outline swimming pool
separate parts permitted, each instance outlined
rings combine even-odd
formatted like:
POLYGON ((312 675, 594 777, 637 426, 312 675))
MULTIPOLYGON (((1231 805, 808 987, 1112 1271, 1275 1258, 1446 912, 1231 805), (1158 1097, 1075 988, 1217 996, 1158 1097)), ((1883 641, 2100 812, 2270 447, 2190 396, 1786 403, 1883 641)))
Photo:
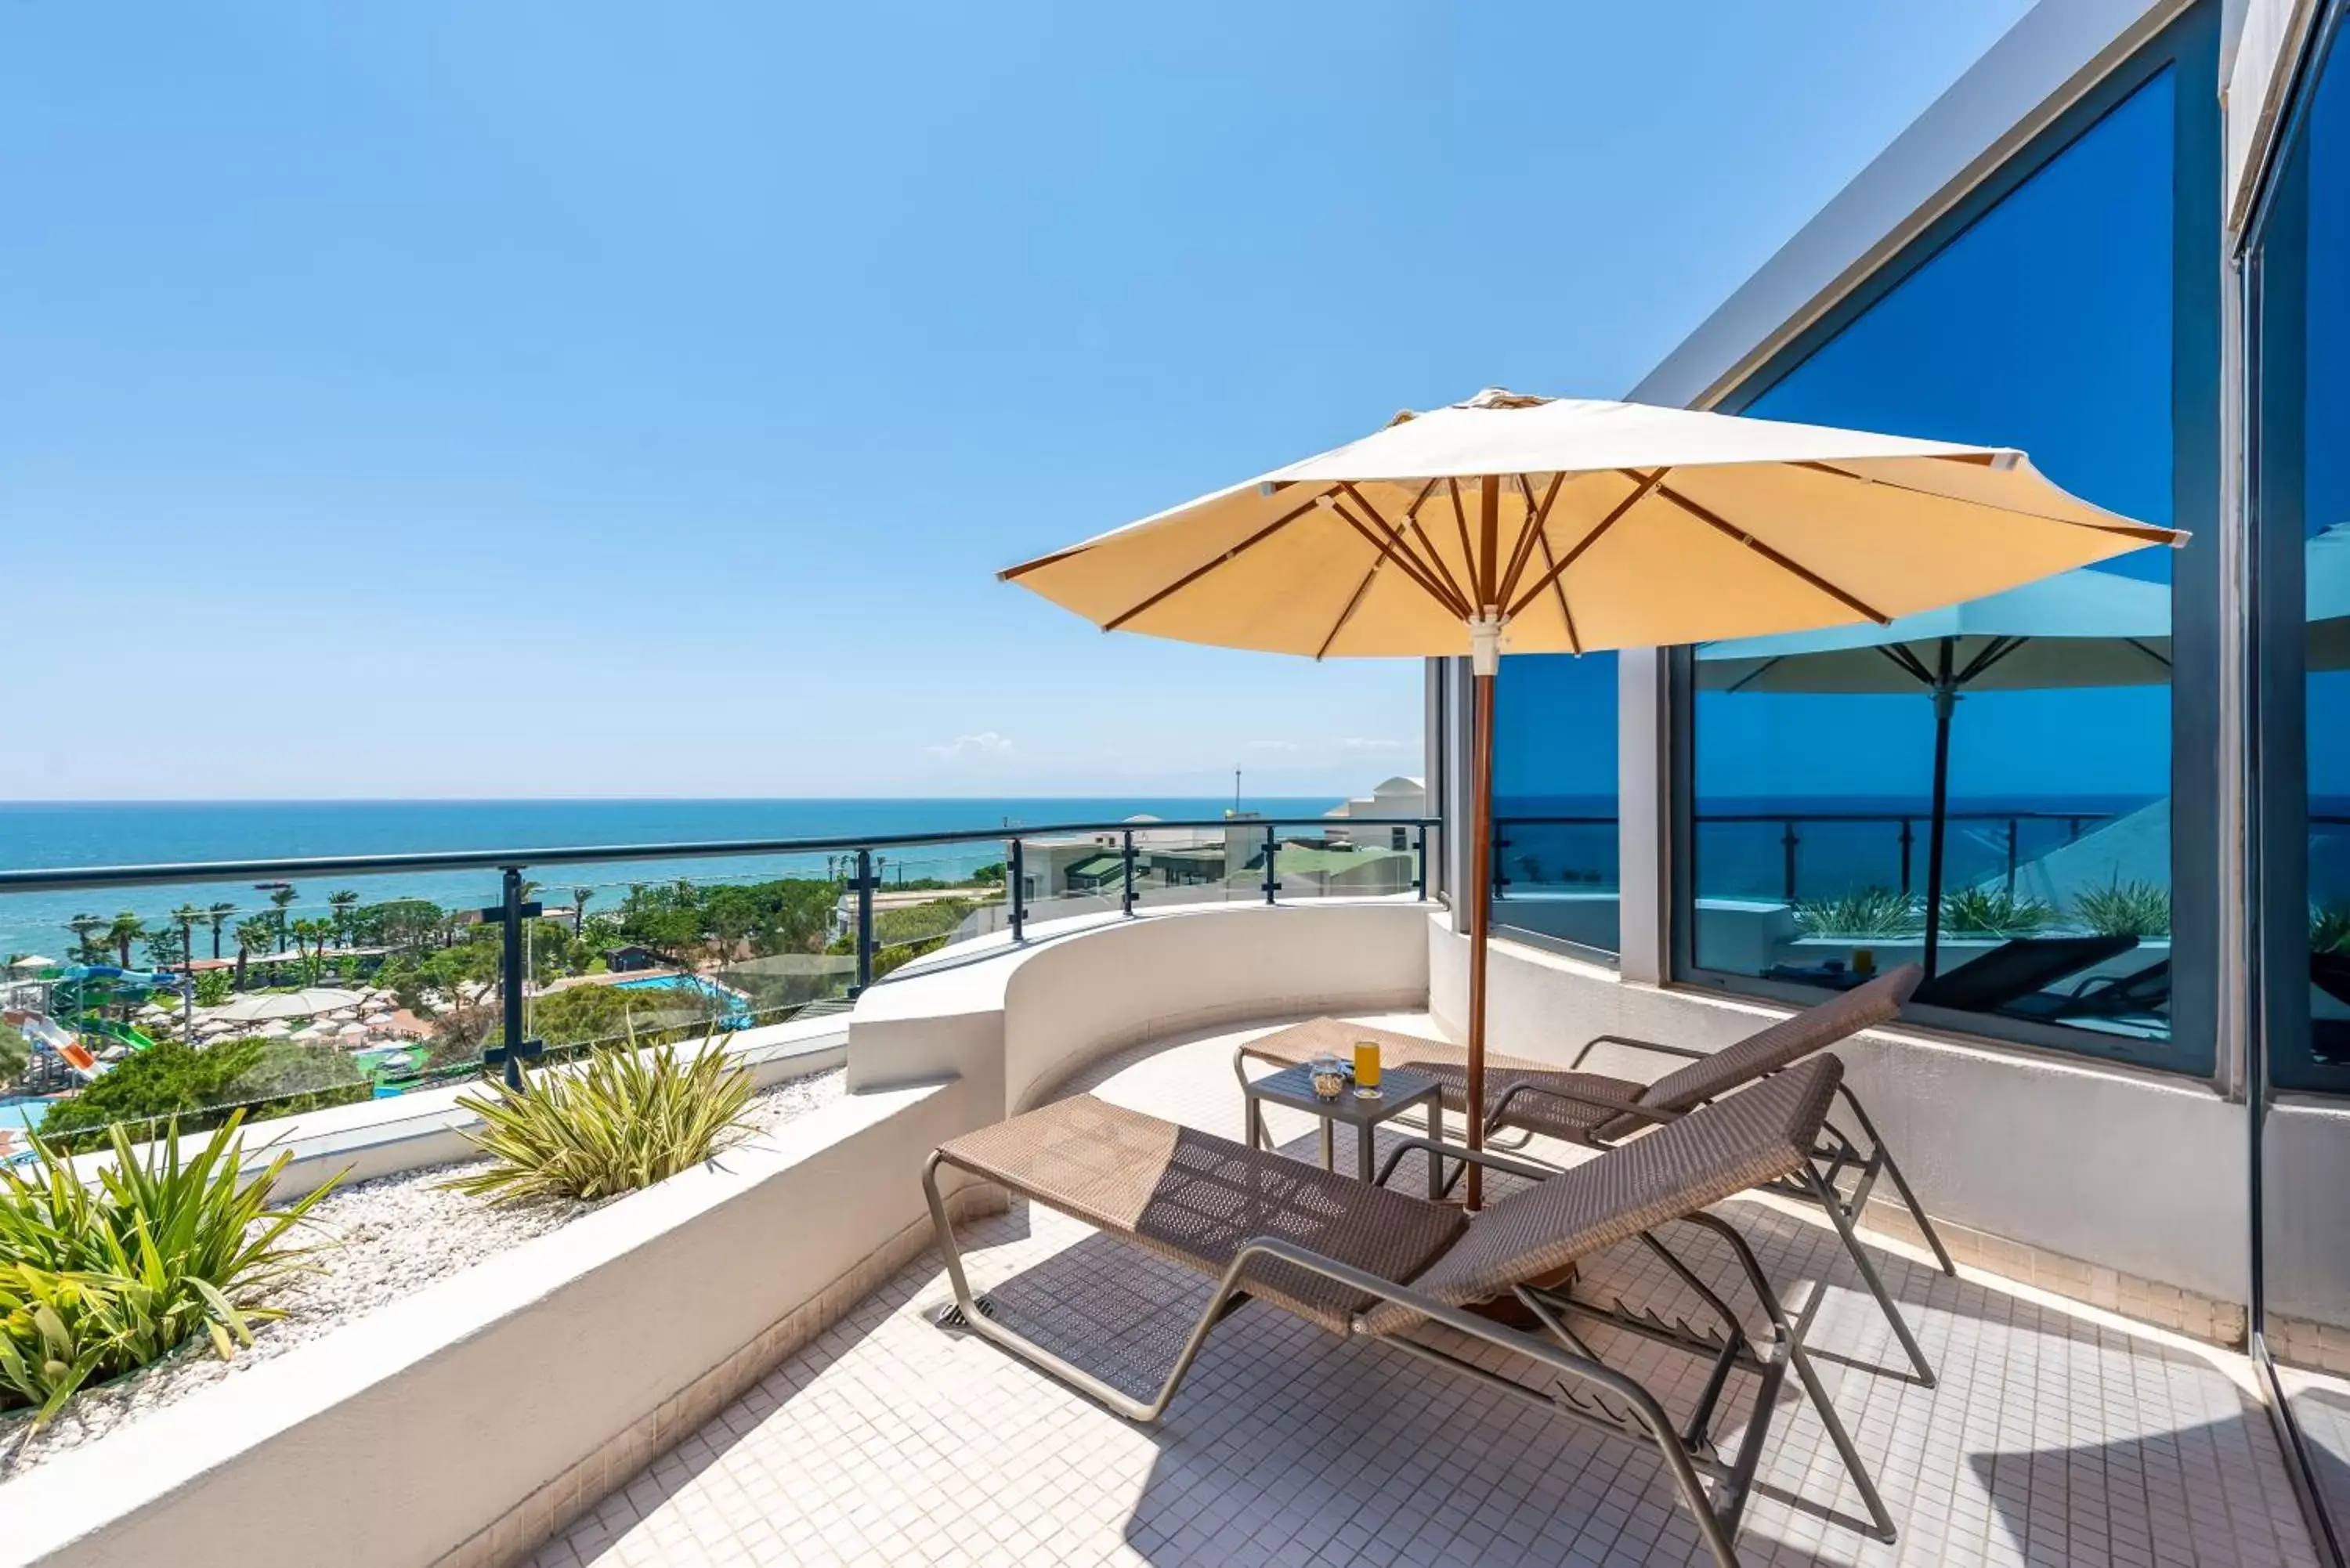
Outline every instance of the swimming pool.
POLYGON ((0 1130, 36 1130, 48 1106, 56 1102, 53 1098, 30 1097, 26 1098, 0 1099, 0 1130))
POLYGON ((722 1027, 732 1030, 749 1028, 755 1023, 747 999, 727 988, 699 975, 675 975, 619 981, 614 988, 626 991, 658 991, 690 992, 709 999, 722 1009, 719 1021, 722 1027))

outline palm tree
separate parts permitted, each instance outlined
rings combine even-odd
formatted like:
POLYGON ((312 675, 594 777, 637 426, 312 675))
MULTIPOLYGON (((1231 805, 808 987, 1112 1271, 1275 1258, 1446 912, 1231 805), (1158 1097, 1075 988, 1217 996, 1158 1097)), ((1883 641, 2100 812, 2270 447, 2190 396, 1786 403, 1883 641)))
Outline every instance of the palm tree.
POLYGON ((237 906, 230 902, 213 902, 205 912, 211 929, 213 959, 217 961, 222 956, 222 932, 225 922, 237 912, 237 906))
POLYGON ((206 919, 205 911, 191 904, 184 904, 171 913, 172 921, 180 929, 182 965, 183 974, 192 974, 193 958, 192 933, 195 926, 206 919))
POLYGON ((330 910, 333 933, 337 941, 348 945, 350 939, 353 910, 359 901, 359 895, 354 890, 341 889, 329 893, 327 901, 330 910))
POLYGON ((254 949, 268 952, 277 950, 276 920, 272 916, 257 915, 238 922, 234 928, 237 953, 236 983, 241 989, 244 982, 248 955, 254 949))
POLYGON ((585 909, 595 894, 596 889, 591 887, 575 887, 572 890, 574 901, 574 937, 576 940, 583 934, 585 909))
POLYGON ((102 961, 106 950, 102 935, 109 924, 102 918, 85 913, 76 915, 66 924, 76 939, 76 959, 84 964, 102 961))
POLYGON ((330 920, 316 919, 301 919, 294 920, 291 928, 307 981, 315 983, 319 977, 327 944, 335 929, 330 920))
POLYGON ((109 925, 104 940, 113 947, 120 967, 127 969, 130 967, 130 947, 144 932, 143 921, 131 911, 122 911, 109 925))
POLYGON ((270 893, 269 901, 275 908, 274 921, 277 945, 282 948, 286 942, 287 931, 287 910, 297 896, 297 889, 291 883, 278 887, 270 893))

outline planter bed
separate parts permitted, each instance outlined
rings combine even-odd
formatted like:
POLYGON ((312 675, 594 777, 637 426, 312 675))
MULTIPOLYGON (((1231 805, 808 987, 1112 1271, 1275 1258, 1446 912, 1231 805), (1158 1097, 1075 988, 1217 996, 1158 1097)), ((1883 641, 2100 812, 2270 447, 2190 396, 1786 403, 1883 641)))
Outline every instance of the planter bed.
MULTIPOLYGON (((442 1183, 475 1161, 458 1161, 386 1176, 337 1189, 311 1212, 317 1227, 303 1244, 317 1246, 324 1272, 289 1280, 268 1299, 289 1315, 256 1329, 254 1343, 224 1363, 201 1339, 155 1364, 79 1394, 39 1431, 29 1431, 29 1412, 0 1415, 0 1485, 50 1459, 125 1427, 155 1410, 337 1329, 350 1321, 610 1203, 555 1199, 500 1205, 444 1189, 442 1183)), ((763 1136, 837 1099, 843 1092, 844 1071, 837 1069, 777 1082, 756 1094, 747 1111, 754 1147, 763 1136)))

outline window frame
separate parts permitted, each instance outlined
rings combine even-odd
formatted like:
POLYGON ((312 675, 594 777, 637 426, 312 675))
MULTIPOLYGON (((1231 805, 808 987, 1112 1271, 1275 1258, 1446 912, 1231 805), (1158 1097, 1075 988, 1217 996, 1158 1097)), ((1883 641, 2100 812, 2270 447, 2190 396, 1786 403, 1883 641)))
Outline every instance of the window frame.
MULTIPOLYGON (((2219 0, 2199 0, 2096 83, 1919 234, 1711 406, 1729 414, 1744 410, 1943 251, 2023 183, 2064 154, 2121 103, 2168 70, 2173 71, 2171 486, 2173 521, 2192 535, 2173 560, 2170 803, 2173 987, 2169 1039, 2152 1043, 1991 1014, 1911 1006, 1903 1019, 1949 1033, 2210 1079, 2220 1072, 2220 816, 2223 129, 2219 95, 2219 0)), ((1804 1004, 1822 1000, 1820 990, 1699 966, 1694 956, 1695 763, 1693 649, 1671 649, 1668 709, 1671 765, 1669 972, 1674 984, 1804 1004)))
MULTIPOLYGON (((2273 138, 2274 151, 2245 233, 2243 271, 2245 518, 2251 558, 2251 665, 2254 683, 2251 768, 2254 959, 2252 1029, 2261 1089, 2334 1096, 2350 1094, 2350 1064, 2321 1064, 2314 1054, 2308 1010, 2307 932, 2310 780, 2308 757, 2304 532, 2268 526, 2266 411, 2271 255, 2295 156, 2305 147, 2320 78, 2330 63, 2350 72, 2350 7, 2334 2, 2322 10, 2296 73, 2287 118, 2273 138)), ((2298 220, 2300 252, 2294 259, 2295 286, 2305 286, 2310 269, 2306 207, 2282 218, 2298 220)))

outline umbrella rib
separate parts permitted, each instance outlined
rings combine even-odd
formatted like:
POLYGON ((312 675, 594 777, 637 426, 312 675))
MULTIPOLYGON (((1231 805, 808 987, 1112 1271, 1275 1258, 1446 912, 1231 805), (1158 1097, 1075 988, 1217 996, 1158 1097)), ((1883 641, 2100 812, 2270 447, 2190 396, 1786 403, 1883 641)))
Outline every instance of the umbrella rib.
MULTIPOLYGON (((1445 481, 1463 550, 1464 572, 1471 577, 1472 589, 1479 587, 1479 556, 1471 541, 1457 480, 1448 477, 1445 481)), ((1471 598, 1471 595, 1463 593, 1464 603, 1471 598)), ((1482 595, 1475 596, 1478 603, 1482 604, 1482 595)))
MULTIPOLYGON (((1497 601, 1504 603, 1513 600, 1523 572, 1531 557, 1534 544, 1540 540, 1550 512, 1565 478, 1564 472, 1555 472, 1539 507, 1535 504, 1530 483, 1521 474, 1520 483, 1527 503, 1526 524, 1518 540, 1496 597, 1497 601)), ((1550 556, 1545 546, 1546 563, 1550 556)))
POLYGON ((1386 557, 1393 557, 1420 588, 1450 612, 1466 618, 1470 612, 1465 600, 1447 583, 1440 583, 1402 540, 1400 526, 1390 526, 1369 502, 1347 487, 1351 495, 1389 535, 1383 540, 1374 529, 1336 501, 1332 502, 1334 511, 1386 557))
POLYGON ((999 581, 1011 582, 1024 575, 1084 553, 1090 545, 1080 545, 1003 569, 997 574, 999 581))
POLYGON ((2003 637, 1993 640, 1973 659, 1955 679, 1958 685, 1967 685, 2021 648, 2029 639, 2022 637, 2003 637))
POLYGON ((1923 685, 1931 686, 1935 680, 1933 672, 1905 645, 1889 646, 1877 645, 1876 651, 1923 685))
POLYGON ((1340 615, 1316 649, 1314 658, 1318 662, 1324 659, 1336 639, 1349 622, 1370 589, 1378 573, 1390 557, 1384 550, 1374 561, 1342 610, 1340 615))
MULTIPOLYGON (((2057 517, 2022 508, 2001 506, 1989 503, 1973 501, 1893 481, 1856 473, 1822 462, 1798 461, 1787 466, 1814 471, 1856 483, 1876 485, 1963 505, 1985 506, 2048 523, 2137 538, 2144 542, 2177 545, 2182 541, 2178 531, 2153 525, 2125 523, 2102 523, 2091 520, 2057 517)), ((1945 461, 1976 461, 1943 454, 1934 454, 1945 461)))
POLYGON ((1317 496, 1285 514, 1214 559, 1189 572, 1102 626, 1105 631, 1113 631, 1229 562, 1303 516, 1317 509, 1321 496, 1317 496))
POLYGON ((2134 636, 2121 639, 2162 666, 2167 672, 2173 669, 2172 659, 2148 646, 2141 639, 2134 636))
POLYGON ((1731 524, 1669 486, 1659 485, 1657 494, 1811 587, 1878 625, 1889 625, 1892 618, 1804 566, 1731 524))
MULTIPOLYGON (((1432 581, 1440 582, 1449 592, 1450 607, 1465 619, 1473 613, 1469 605, 1469 597, 1453 577, 1419 521, 1419 509, 1434 483, 1432 480, 1405 514, 1405 523, 1427 552, 1424 561, 1415 555, 1410 557, 1432 581)), ((1349 482, 1340 481, 1340 487, 1373 519, 1384 527, 1385 520, 1376 506, 1349 482)))
POLYGON ((1645 477, 1630 470, 1620 471, 1638 482, 1633 491, 1607 514, 1567 552, 1550 566, 1543 577, 1511 604, 1506 613, 1513 618, 1523 611, 1544 589, 1559 579, 1576 559, 1638 504, 1659 486, 1670 468, 1662 466, 1645 477))
MULTIPOLYGON (((1557 597, 1571 652, 1579 655, 1584 651, 1564 587, 1563 577, 1554 571, 1549 579, 1557 597)), ((1537 535, 1537 543, 1547 568, 1555 564, 1553 553, 1546 539, 1537 535)))

